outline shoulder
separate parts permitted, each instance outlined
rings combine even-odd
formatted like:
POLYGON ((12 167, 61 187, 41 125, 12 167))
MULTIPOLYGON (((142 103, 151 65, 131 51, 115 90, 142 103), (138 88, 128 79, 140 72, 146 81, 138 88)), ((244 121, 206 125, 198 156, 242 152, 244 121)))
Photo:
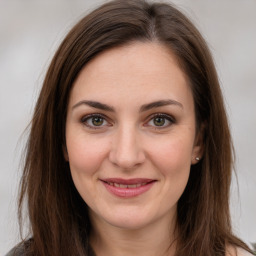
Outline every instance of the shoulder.
MULTIPOLYGON (((33 239, 29 239, 27 240, 22 242, 17 245, 4 256, 28 256, 28 255, 27 251, 28 253, 32 240, 33 239)), ((28 254, 31 255, 31 253, 28 254)))
POLYGON ((19 245, 15 247, 4 256, 25 256, 25 252, 24 245, 19 245))
POLYGON ((237 256, 252 256, 254 255, 242 249, 238 249, 237 252, 237 256))
POLYGON ((236 248, 232 246, 228 246, 226 252, 226 256, 252 256, 254 255, 241 248, 236 248))
POLYGON ((242 249, 238 249, 237 252, 237 256, 252 256, 254 255, 242 249))

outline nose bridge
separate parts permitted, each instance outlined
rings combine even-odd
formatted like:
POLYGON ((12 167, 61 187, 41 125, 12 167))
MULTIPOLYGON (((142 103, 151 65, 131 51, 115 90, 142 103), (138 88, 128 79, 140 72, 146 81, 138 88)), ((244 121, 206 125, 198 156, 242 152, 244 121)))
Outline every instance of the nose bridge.
POLYGON ((124 169, 130 169, 134 167, 143 162, 145 157, 144 155, 143 148, 140 142, 140 135, 138 130, 135 125, 130 124, 126 124, 119 127, 116 132, 112 142, 112 148, 110 154, 110 160, 115 164, 124 169))

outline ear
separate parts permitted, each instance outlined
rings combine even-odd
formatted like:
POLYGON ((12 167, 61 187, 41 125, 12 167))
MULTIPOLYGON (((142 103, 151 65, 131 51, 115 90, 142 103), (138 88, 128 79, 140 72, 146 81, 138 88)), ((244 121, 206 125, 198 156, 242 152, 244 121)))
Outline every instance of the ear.
POLYGON ((202 124, 198 130, 196 135, 194 144, 192 152, 191 163, 192 165, 196 164, 202 159, 204 152, 204 144, 205 126, 207 125, 203 124, 202 124))
POLYGON ((63 153, 64 157, 67 162, 69 161, 69 158, 67 149, 66 144, 62 146, 63 153))

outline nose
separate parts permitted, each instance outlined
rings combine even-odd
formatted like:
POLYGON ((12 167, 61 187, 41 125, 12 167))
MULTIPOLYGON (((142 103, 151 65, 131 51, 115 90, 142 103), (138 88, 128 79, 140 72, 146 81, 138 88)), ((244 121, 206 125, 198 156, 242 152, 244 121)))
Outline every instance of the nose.
POLYGON ((136 131, 136 128, 132 127, 128 127, 124 128, 120 128, 113 137, 111 150, 109 154, 109 160, 115 165, 124 170, 129 170, 134 168, 137 166, 141 165, 145 160, 145 154, 142 146, 140 142, 138 131, 136 131))

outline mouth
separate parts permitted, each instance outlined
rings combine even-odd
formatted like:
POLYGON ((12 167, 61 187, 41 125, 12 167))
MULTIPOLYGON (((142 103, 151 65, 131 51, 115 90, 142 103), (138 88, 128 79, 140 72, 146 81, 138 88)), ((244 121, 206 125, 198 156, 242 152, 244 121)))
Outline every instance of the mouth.
POLYGON ((113 178, 109 178, 111 179, 106 179, 100 180, 109 192, 114 195, 120 197, 125 198, 129 198, 138 196, 144 193, 150 189, 154 184, 156 180, 140 178, 136 179, 127 179, 113 178))

